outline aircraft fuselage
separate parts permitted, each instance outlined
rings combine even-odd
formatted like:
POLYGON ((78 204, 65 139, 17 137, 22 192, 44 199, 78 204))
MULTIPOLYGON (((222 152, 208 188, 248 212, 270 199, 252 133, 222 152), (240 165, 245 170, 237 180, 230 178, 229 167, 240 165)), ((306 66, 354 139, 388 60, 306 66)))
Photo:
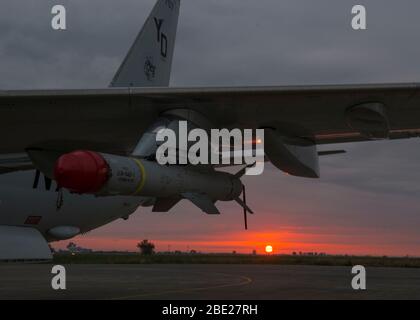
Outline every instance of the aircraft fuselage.
POLYGON ((79 229, 82 234, 120 218, 126 218, 131 214, 144 202, 146 198, 125 196, 103 197, 99 198, 91 195, 84 195, 72 194, 67 191, 62 191, 62 202, 55 182, 44 178, 43 174, 37 175, 35 170, 0 175, 0 225, 37 228, 48 241, 63 240, 52 236, 49 232, 52 228, 63 227, 71 227, 79 229))

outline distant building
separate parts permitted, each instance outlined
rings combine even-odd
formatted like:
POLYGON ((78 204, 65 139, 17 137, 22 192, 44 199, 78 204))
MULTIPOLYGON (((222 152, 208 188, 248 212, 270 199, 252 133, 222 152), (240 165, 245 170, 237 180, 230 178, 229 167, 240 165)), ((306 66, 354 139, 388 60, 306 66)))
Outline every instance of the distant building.
POLYGON ((321 252, 322 253, 316 252, 300 252, 298 253, 296 252, 291 253, 295 256, 295 255, 304 256, 325 256, 328 254, 321 252))

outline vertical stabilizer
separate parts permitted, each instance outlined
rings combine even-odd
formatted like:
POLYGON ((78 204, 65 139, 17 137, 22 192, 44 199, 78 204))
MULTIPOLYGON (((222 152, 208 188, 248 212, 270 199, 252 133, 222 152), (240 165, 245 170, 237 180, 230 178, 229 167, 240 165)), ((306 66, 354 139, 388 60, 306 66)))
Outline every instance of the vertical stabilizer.
POLYGON ((158 0, 139 34, 113 79, 110 85, 112 87, 164 87, 169 85, 172 61, 174 51, 176 36, 180 5, 180 0, 158 0))

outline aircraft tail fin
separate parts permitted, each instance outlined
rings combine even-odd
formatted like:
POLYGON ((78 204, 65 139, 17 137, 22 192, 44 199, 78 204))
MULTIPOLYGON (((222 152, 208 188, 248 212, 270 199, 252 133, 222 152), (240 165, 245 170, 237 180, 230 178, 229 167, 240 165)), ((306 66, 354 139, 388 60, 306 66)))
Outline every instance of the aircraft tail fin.
POLYGON ((174 51, 180 5, 180 0, 158 0, 143 27, 114 77, 109 87, 165 87, 169 85, 172 61, 174 51))

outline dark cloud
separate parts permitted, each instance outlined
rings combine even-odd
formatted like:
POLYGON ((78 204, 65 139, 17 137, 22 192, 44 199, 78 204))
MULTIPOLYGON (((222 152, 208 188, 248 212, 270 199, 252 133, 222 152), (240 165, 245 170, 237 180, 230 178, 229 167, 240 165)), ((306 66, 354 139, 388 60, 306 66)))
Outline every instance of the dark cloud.
MULTIPOLYGON (((415 82, 420 80, 420 46, 417 40, 420 24, 418 17, 420 3, 412 1, 368 0, 364 1, 368 11, 368 31, 356 32, 350 28, 352 1, 254 0, 183 0, 173 71, 172 85, 179 86, 271 85, 340 83, 415 82)), ((268 167, 264 177, 246 178, 250 201, 258 214, 252 220, 254 230, 281 230, 289 228, 318 228, 318 234, 326 234, 331 228, 345 228, 341 236, 364 238, 361 233, 375 233, 386 251, 386 246, 400 243, 409 247, 420 243, 420 234, 417 229, 420 224, 419 202, 420 188, 419 140, 366 143, 337 146, 348 150, 348 154, 323 158, 321 162, 323 177, 318 181, 306 180, 283 175, 272 167, 268 167)), ((152 7, 155 0, 140 1, 136 0, 62 0, 68 11, 68 30, 64 32, 52 31, 50 9, 57 1, 4 0, 0 6, 0 89, 106 87, 152 7)), ((188 202, 176 214, 157 216, 143 211, 135 217, 135 223, 120 222, 98 231, 99 235, 145 235, 155 238, 164 237, 200 239, 201 235, 222 236, 230 231, 241 229, 240 210, 236 204, 221 204, 225 217, 210 217, 202 215, 188 202)))

